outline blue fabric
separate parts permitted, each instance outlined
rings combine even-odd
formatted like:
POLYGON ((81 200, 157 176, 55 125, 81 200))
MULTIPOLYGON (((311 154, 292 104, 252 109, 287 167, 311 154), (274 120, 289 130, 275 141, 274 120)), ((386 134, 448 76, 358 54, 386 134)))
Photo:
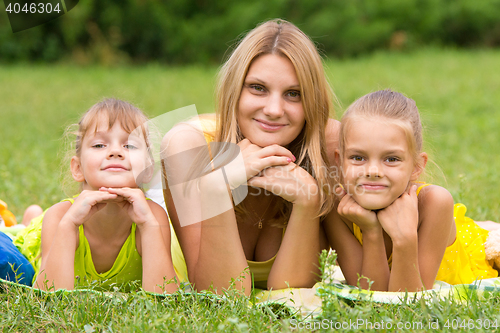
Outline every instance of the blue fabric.
POLYGON ((32 281, 35 273, 34 269, 27 259, 26 259, 12 242, 12 240, 4 233, 0 231, 0 278, 11 281, 30 286, 32 285, 32 281))

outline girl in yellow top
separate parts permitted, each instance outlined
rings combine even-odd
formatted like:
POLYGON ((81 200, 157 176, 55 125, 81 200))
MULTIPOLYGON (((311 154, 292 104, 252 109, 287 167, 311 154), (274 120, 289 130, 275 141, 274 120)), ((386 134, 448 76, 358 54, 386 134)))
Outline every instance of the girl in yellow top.
POLYGON ((418 110, 414 101, 397 92, 386 90, 369 94, 357 100, 348 108, 341 121, 339 149, 336 155, 341 167, 343 188, 337 208, 330 213, 326 222, 327 234, 332 247, 337 251, 339 264, 349 284, 357 286, 358 280, 362 288, 385 291, 414 291, 432 288, 435 278, 454 284, 470 283, 477 279, 496 277, 498 272, 485 260, 484 245, 488 232, 478 226, 471 220, 465 217, 465 207, 459 204, 454 206, 452 197, 446 189, 435 185, 418 186, 417 179, 424 169, 428 158, 426 153, 422 151, 422 129, 418 110))
POLYGON ((75 153, 70 162, 72 176, 81 186, 82 191, 75 199, 65 200, 49 208, 39 222, 35 222, 17 241, 17 247, 29 248, 30 235, 41 223, 41 262, 34 286, 43 289, 74 289, 75 285, 88 284, 93 280, 108 280, 115 283, 125 283, 138 278, 145 290, 154 292, 175 291, 178 287, 168 281, 175 277, 170 254, 170 232, 168 218, 164 210, 152 201, 147 201, 139 185, 149 180, 151 159, 147 131, 144 124, 148 120, 141 111, 128 103, 113 99, 106 99, 90 108, 81 119, 76 132, 75 153))

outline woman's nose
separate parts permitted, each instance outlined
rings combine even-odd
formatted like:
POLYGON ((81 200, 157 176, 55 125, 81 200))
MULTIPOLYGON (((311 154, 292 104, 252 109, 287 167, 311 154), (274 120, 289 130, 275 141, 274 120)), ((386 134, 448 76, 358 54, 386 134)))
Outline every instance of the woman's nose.
POLYGON ((284 112, 283 104, 284 102, 281 96, 282 95, 275 93, 277 94, 271 94, 268 99, 266 104, 263 110, 263 113, 271 118, 278 118, 282 116, 283 116, 284 112))

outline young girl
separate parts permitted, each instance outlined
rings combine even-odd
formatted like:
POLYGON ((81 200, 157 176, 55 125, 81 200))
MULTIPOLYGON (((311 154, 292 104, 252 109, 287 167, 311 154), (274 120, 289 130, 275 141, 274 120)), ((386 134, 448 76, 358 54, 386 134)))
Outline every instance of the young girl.
POLYGON ((321 59, 313 42, 294 25, 283 20, 272 20, 259 25, 243 38, 222 68, 219 76, 217 117, 213 119, 211 126, 202 121, 202 134, 188 125, 175 128, 166 135, 163 141, 162 156, 166 172, 165 201, 186 261, 189 278, 198 290, 213 287, 220 293, 234 278, 237 287, 249 294, 251 287, 280 289, 290 287, 311 287, 318 278, 318 253, 328 245, 320 220, 333 206, 333 197, 328 193, 334 184, 328 175, 329 157, 334 160, 333 153, 328 155, 327 147, 337 145, 338 122, 330 118, 332 94, 325 77, 321 59), (243 162, 232 170, 217 161, 218 152, 211 143, 211 160, 199 167, 209 172, 192 188, 200 190, 200 200, 182 199, 185 188, 176 189, 186 178, 192 168, 197 166, 197 149, 207 145, 206 141, 226 146, 237 146, 243 157, 243 162), (235 190, 248 186, 248 194, 241 203, 233 207, 235 190), (202 212, 201 218, 183 222, 186 213, 202 212), (237 280, 242 274, 246 278, 237 280))
POLYGON ((432 288, 435 279, 453 284, 470 283, 477 279, 496 277, 498 272, 485 260, 484 245, 488 232, 464 216, 465 206, 458 204, 454 207, 452 197, 447 190, 439 186, 417 182, 425 167, 428 157, 422 150, 422 130, 418 110, 414 101, 397 92, 386 90, 369 94, 355 101, 348 109, 341 120, 340 141, 340 150, 336 155, 339 160, 342 172, 342 193, 337 209, 330 213, 326 222, 327 233, 332 247, 337 251, 339 263, 348 283, 352 285, 359 283, 362 288, 386 291, 414 291, 432 288))
POLYGON ((33 286, 43 289, 73 289, 78 286, 86 286, 95 281, 101 282, 97 287, 109 288, 113 285, 126 284, 135 280, 142 280, 142 286, 145 290, 154 292, 175 291, 177 286, 169 281, 176 277, 170 255, 170 232, 168 218, 163 208, 151 201, 147 201, 139 185, 148 180, 151 160, 147 131, 144 124, 148 120, 141 111, 128 103, 114 99, 106 99, 90 108, 81 119, 76 132, 75 153, 70 162, 72 177, 81 184, 81 192, 78 196, 64 200, 48 209, 39 219, 34 221, 14 242, 35 268, 37 277, 33 286))

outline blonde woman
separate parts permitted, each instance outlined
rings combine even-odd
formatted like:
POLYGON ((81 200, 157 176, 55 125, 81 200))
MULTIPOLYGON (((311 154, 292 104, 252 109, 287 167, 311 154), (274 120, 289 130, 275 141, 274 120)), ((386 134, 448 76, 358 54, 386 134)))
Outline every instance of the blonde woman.
POLYGON ((320 221, 333 207, 331 163, 338 141, 338 122, 328 117, 333 114, 332 103, 333 94, 325 77, 321 59, 313 42, 297 27, 285 20, 271 20, 260 25, 248 33, 239 43, 220 71, 218 79, 216 116, 204 116, 201 120, 201 129, 185 124, 171 130, 163 140, 163 163, 166 174, 164 195, 169 214, 185 258, 189 280, 199 290, 213 287, 219 293, 234 281, 236 287, 249 293, 252 287, 267 289, 280 289, 290 287, 312 287, 318 278, 318 255, 321 249, 329 247, 320 221), (176 200, 172 174, 194 168, 205 169, 194 187, 200 191, 201 200, 176 200), (240 168, 230 168, 216 161, 222 148, 237 144, 243 161, 240 168), (209 158, 202 163, 199 148, 207 144, 204 140, 223 144, 218 146, 210 145, 209 158), (182 216, 201 213, 200 223, 183 223, 182 216), (234 199, 235 193, 242 188, 248 192, 241 203, 234 199), (184 165, 178 157, 183 153, 194 158, 184 158, 184 165), (228 194, 234 197, 228 201, 228 194))

